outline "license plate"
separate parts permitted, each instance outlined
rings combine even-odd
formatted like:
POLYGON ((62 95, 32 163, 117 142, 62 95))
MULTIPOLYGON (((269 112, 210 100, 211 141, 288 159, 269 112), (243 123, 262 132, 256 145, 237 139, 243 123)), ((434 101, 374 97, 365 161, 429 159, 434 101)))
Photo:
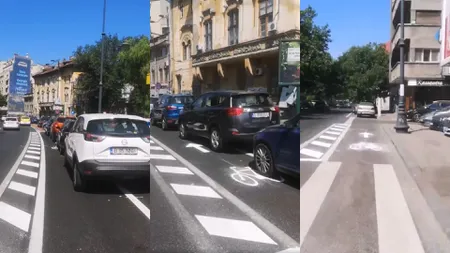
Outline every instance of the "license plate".
POLYGON ((253 113, 252 116, 254 118, 265 118, 269 117, 269 112, 264 112, 262 113, 253 113))
POLYGON ((138 152, 136 148, 110 148, 110 154, 113 155, 137 155, 138 152))

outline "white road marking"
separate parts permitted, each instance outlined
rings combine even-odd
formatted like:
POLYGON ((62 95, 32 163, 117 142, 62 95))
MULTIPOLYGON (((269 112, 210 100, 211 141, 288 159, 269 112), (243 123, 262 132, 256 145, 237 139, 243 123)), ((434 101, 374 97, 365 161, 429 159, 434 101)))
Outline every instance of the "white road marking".
POLYGON ((25 165, 37 168, 39 167, 39 163, 27 161, 22 161, 21 164, 24 165, 25 165))
POLYGON ((304 148, 300 150, 300 154, 301 154, 313 157, 317 159, 322 157, 323 153, 318 151, 317 151, 310 149, 304 148))
POLYGON ((149 143, 154 144, 154 141, 152 140, 149 141, 151 142, 149 143))
POLYGON ((0 219, 1 219, 9 223, 26 232, 30 231, 29 230, 29 226, 31 218, 31 214, 30 214, 10 205, 7 204, 3 202, 0 202, 0 219))
POLYGON ((40 144, 30 144, 30 147, 40 147, 40 144))
POLYGON ((177 194, 182 195, 194 196, 201 197, 206 197, 211 198, 222 199, 222 197, 211 188, 207 186, 184 185, 182 184, 170 184, 171 186, 177 194))
POLYGON ((31 146, 27 148, 30 150, 40 150, 40 148, 36 147, 31 147, 31 146))
POLYGON ((26 153, 33 154, 38 154, 39 156, 40 152, 38 151, 27 150, 26 153))
POLYGON ((245 151, 240 149, 236 149, 237 151, 242 153, 250 157, 254 157, 254 154, 253 153, 249 153, 245 151))
POLYGON ((124 188, 120 186, 117 186, 124 194, 139 210, 150 220, 150 209, 148 208, 132 194, 127 190, 124 188))
POLYGON ((373 136, 373 134, 366 131, 359 134, 359 135, 366 139, 373 136))
POLYGON ((300 248, 299 248, 295 247, 297 248, 292 248, 286 249, 282 251, 276 252, 277 253, 298 253, 300 252, 300 248))
POLYGON ((425 252, 410 212, 394 170, 393 166, 389 164, 373 164, 376 202, 376 207, 378 231, 378 237, 379 253, 403 252, 414 253, 423 253, 425 252))
POLYGON ((300 192, 300 248, 304 240, 312 225, 334 180, 341 165, 341 162, 322 162, 318 167, 305 184, 301 187, 300 192))
POLYGON ((203 147, 201 144, 190 143, 186 145, 186 148, 192 148, 190 147, 194 148, 203 153, 209 153, 210 151, 204 148, 203 147))
POLYGON ((307 158, 300 158, 301 163, 303 161, 307 162, 305 161, 316 162, 321 162, 322 160, 321 159, 307 158))
POLYGON ((31 196, 35 196, 36 188, 32 186, 31 186, 21 183, 13 181, 11 181, 8 187, 10 189, 26 194, 31 196))
POLYGON ((154 154, 150 154, 150 159, 168 160, 177 160, 171 155, 162 155, 154 154))
POLYGON ((38 178, 38 173, 35 172, 22 169, 18 169, 16 173, 17 174, 33 178, 38 178))
POLYGON ((349 131, 350 127, 352 124, 353 120, 355 120, 355 117, 349 117, 345 123, 346 128, 344 130, 338 137, 336 141, 333 144, 325 153, 322 158, 323 161, 328 161, 328 160, 335 151, 339 144, 345 136, 348 131, 349 131))
POLYGON ((190 170, 184 167, 170 166, 160 166, 156 165, 157 170, 162 173, 182 174, 189 175, 195 175, 190 170))
POLYGON ((231 238, 262 243, 277 245, 277 243, 275 242, 253 223, 248 221, 237 220, 221 218, 204 216, 198 215, 194 215, 209 234, 222 237, 231 238))
POLYGON ((24 157, 29 159, 40 160, 40 156, 26 155, 24 157))
POLYGON ((340 135, 341 133, 342 132, 331 131, 327 131, 324 133, 332 135, 340 135))
POLYGON ((311 142, 312 145, 321 146, 319 147, 324 147, 328 148, 332 146, 332 144, 330 143, 319 141, 315 141, 311 142))
POLYGON ((163 149, 161 147, 157 146, 150 146, 150 150, 157 150, 162 151, 163 149))
POLYGON ((329 129, 330 131, 341 132, 346 129, 344 128, 333 127, 329 129))
POLYGON ((337 137, 335 137, 324 135, 322 135, 318 138, 329 140, 333 140, 333 141, 337 139, 337 137))
POLYGON ((351 116, 353 113, 348 113, 345 117, 347 118, 351 116))
MULTIPOLYGON (((31 226, 31 230, 28 249, 28 253, 42 253, 43 247, 44 224, 45 212, 45 205, 46 183, 46 157, 45 148, 43 148, 40 155, 41 155, 39 171, 39 175, 37 189, 33 218, 31 226)), ((36 134, 38 135, 42 146, 44 143, 41 134, 36 134)))

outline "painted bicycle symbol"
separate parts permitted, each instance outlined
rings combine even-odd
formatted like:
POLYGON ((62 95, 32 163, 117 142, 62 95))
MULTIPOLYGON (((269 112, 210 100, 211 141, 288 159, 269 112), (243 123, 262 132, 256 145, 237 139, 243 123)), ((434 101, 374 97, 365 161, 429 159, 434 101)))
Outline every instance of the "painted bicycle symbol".
POLYGON ((231 178, 237 182, 248 186, 252 186, 254 187, 259 185, 258 179, 259 180, 267 180, 277 182, 281 182, 281 181, 266 177, 261 175, 257 173, 249 167, 245 167, 240 169, 238 169, 235 167, 230 167, 230 169, 234 172, 231 174, 231 178))
POLYGON ((375 151, 379 152, 384 150, 383 149, 380 145, 374 143, 368 142, 358 142, 360 143, 355 143, 350 145, 349 148, 353 150, 359 151, 363 151, 368 150, 375 151))

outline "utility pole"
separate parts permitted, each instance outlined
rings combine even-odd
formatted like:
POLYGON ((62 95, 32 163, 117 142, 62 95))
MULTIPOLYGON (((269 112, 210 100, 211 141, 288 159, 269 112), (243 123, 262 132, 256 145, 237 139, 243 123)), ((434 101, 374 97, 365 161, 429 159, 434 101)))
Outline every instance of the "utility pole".
POLYGON ((405 109, 405 87, 404 82, 405 84, 404 67, 405 63, 404 60, 405 56, 404 52, 405 48, 404 33, 404 9, 405 3, 404 5, 405 0, 400 0, 400 37, 399 41, 400 53, 400 77, 399 98, 399 102, 398 107, 397 118, 395 127, 394 127, 397 133, 408 133, 409 126, 408 126, 405 109))
POLYGON ((100 75, 98 101, 98 113, 102 113, 102 105, 103 85, 103 77, 104 53, 105 33, 106 10, 106 1, 108 0, 104 0, 103 13, 102 35, 101 50, 101 58, 100 65, 101 63, 100 70, 100 75))

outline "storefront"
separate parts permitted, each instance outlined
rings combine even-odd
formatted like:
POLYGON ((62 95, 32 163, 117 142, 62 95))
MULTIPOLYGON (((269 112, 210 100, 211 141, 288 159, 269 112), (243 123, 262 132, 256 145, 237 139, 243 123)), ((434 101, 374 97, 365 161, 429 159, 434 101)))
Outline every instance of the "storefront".
POLYGON ((409 110, 409 108, 414 108, 429 104, 436 100, 450 100, 450 83, 443 80, 423 80, 417 79, 415 80, 409 80, 407 88, 405 89, 406 101, 406 106, 409 110))

